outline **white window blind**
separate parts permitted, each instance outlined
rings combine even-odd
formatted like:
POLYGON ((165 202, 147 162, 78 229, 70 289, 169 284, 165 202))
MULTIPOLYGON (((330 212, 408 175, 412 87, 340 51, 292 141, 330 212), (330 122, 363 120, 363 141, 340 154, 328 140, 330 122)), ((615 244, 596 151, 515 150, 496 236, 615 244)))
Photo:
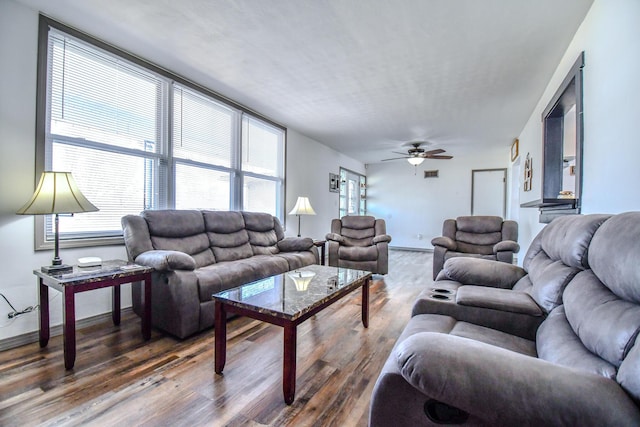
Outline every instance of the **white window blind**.
MULTIPOLYGON (((47 138, 50 142, 51 154, 47 160, 48 170, 71 171, 81 190, 89 200, 99 208, 98 212, 78 214, 72 218, 62 217, 60 223, 61 238, 97 237, 121 234, 121 217, 128 213, 135 213, 158 206, 158 164, 162 143, 163 113, 161 107, 163 100, 163 81, 158 77, 107 52, 101 51, 62 33, 50 30, 48 47, 49 71, 47 138)), ((47 236, 53 235, 50 217, 45 227, 47 236)))
MULTIPOLYGON (((39 82, 38 111, 45 111, 38 133, 36 151, 44 170, 70 171, 84 194, 100 211, 60 218, 61 242, 62 247, 120 243, 122 234, 121 217, 128 214, 137 214, 146 209, 191 209, 246 210, 272 213, 283 220, 285 130, 266 121, 181 78, 41 16, 47 23, 47 32, 40 35, 40 49, 46 49, 46 65, 39 64, 39 82)), ((49 248, 53 239, 53 222, 51 216, 36 217, 36 248, 49 248)))

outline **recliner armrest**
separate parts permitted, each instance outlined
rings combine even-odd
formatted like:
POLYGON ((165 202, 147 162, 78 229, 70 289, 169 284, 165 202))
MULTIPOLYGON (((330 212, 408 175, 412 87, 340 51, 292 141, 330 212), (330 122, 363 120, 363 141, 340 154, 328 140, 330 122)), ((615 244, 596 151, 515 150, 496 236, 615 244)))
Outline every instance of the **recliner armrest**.
POLYGON ((432 239, 430 243, 434 246, 440 246, 452 251, 456 250, 457 246, 457 243, 452 239, 448 237, 441 236, 432 239))
POLYGON ((138 264, 148 266, 160 271, 183 270, 194 270, 196 267, 196 261, 188 254, 183 252, 170 250, 150 250, 142 253, 135 258, 134 262, 138 264))
POLYGON ((498 261, 474 258, 462 257, 455 257, 447 260, 444 264, 443 269, 438 276, 436 280, 453 280, 465 285, 474 285, 510 289, 523 277, 527 274, 525 270, 518 266, 498 261))
POLYGON ((386 234, 382 234, 384 235, 378 235, 373 238, 373 244, 383 243, 385 242, 387 243, 391 242, 391 236, 386 234))
POLYGON ((341 243, 342 243, 345 241, 343 236, 339 234, 335 233, 329 233, 324 237, 328 240, 335 241, 341 243))
POLYGON ((555 364, 467 338, 432 332, 424 332, 412 335, 398 345, 394 352, 399 369, 404 379, 427 396, 473 415, 489 425, 632 425, 640 420, 640 410, 618 384, 610 379, 576 369, 555 364))
POLYGON ((493 251, 494 253, 506 251, 510 251, 515 253, 519 252, 520 248, 519 244, 517 242, 510 240, 506 240, 499 242, 495 245, 494 244, 493 251))

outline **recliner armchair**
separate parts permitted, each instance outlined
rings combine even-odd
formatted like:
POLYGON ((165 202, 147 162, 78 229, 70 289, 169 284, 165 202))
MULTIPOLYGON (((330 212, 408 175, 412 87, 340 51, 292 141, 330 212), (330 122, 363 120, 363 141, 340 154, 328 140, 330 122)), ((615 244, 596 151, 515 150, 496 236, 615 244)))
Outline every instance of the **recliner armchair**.
POLYGON ((388 244, 392 237, 386 234, 386 222, 382 219, 377 219, 372 216, 345 216, 340 219, 333 219, 331 225, 331 232, 326 235, 328 245, 329 265, 333 266, 357 269, 383 275, 388 273, 388 244))
POLYGON ((496 216, 461 216, 454 219, 448 219, 443 222, 443 236, 434 238, 431 242, 434 247, 433 268, 433 279, 435 279, 443 267, 445 261, 450 258, 463 256, 480 258, 512 263, 514 254, 518 252, 520 248, 517 242, 518 236, 518 226, 517 222, 496 216))

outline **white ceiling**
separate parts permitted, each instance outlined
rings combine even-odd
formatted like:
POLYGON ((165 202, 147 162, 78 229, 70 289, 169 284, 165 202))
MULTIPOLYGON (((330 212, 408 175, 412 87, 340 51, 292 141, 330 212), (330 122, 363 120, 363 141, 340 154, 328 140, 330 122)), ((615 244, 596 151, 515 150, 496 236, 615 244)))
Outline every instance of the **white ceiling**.
POLYGON ((167 0, 18 0, 32 8, 184 76, 366 164, 390 157, 408 141, 427 140, 454 155, 484 147, 509 147, 526 122, 566 48, 594 0, 167 0))

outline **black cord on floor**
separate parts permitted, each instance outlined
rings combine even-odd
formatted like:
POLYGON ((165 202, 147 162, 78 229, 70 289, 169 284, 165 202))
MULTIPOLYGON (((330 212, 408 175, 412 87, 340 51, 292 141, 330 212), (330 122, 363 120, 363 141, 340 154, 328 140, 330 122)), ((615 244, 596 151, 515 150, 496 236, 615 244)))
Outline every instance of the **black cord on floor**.
POLYGON ((30 306, 21 311, 17 311, 16 309, 6 297, 6 296, 1 293, 0 294, 0 295, 7 303, 10 306, 13 311, 9 313, 8 314, 8 319, 12 319, 16 317, 21 314, 25 314, 33 311, 37 309, 38 308, 37 304, 36 306, 30 306))

